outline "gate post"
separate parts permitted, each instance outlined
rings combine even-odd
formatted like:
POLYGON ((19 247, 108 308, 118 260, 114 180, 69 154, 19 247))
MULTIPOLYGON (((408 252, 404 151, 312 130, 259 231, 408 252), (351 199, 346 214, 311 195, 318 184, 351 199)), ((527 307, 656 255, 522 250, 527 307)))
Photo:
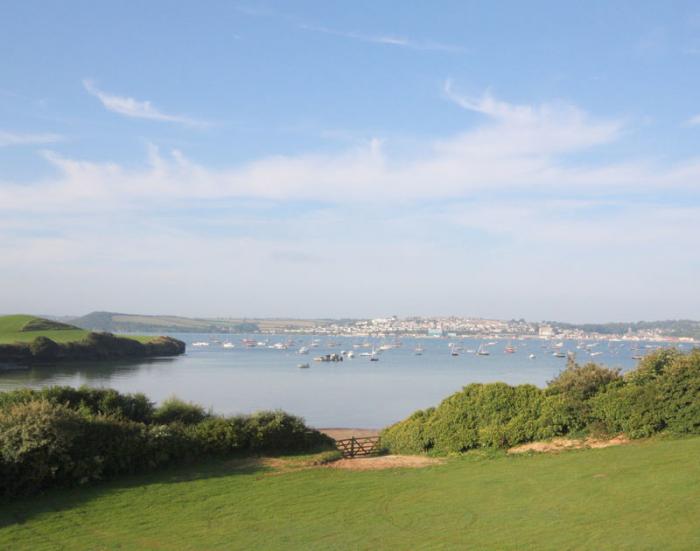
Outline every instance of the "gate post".
POLYGON ((355 443, 356 441, 354 436, 352 436, 351 439, 351 457, 354 457, 355 455, 355 443))

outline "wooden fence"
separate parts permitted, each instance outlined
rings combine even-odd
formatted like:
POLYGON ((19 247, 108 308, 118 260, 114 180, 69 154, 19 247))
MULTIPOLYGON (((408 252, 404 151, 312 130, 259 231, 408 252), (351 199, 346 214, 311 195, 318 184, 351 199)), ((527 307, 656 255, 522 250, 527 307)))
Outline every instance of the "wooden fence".
POLYGON ((336 440, 337 449, 341 451, 344 457, 349 458, 360 456, 366 456, 375 455, 380 452, 380 438, 377 436, 371 436, 367 437, 354 437, 347 439, 336 440))

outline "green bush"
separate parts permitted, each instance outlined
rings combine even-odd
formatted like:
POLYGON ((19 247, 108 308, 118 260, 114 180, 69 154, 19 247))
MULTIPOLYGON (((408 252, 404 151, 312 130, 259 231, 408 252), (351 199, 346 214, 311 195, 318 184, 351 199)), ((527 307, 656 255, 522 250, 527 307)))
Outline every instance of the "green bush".
POLYGON ((297 451, 333 445, 332 439, 315 430, 309 429, 300 417, 295 416, 279 411, 262 411, 249 416, 245 424, 245 430, 248 436, 250 449, 254 451, 280 452, 285 451, 297 451))
POLYGON ((3 494, 31 493, 50 485, 64 482, 73 478, 76 467, 73 456, 76 441, 79 437, 85 422, 84 417, 64 406, 53 404, 43 399, 30 402, 13 404, 0 411, 0 454, 4 471, 0 486, 3 494))
POLYGON ((155 411, 153 415, 154 422, 161 424, 168 424, 177 422, 186 425, 196 424, 206 419, 209 415, 202 406, 180 400, 176 397, 170 397, 163 402, 155 411))
POLYGON ((381 436, 381 440, 382 446, 393 451, 394 453, 405 454, 414 454, 428 451, 433 448, 434 443, 427 435, 426 428, 426 424, 435 411, 435 407, 430 409, 416 411, 407 419, 391 426, 382 431, 381 436))
POLYGON ((654 385, 637 386, 633 384, 614 388, 598 395, 591 401, 592 415, 596 427, 602 432, 609 434, 625 433, 629 438, 640 438, 650 436, 664 429, 666 425, 659 389, 654 385))
POLYGON ((689 354, 676 356, 669 362, 663 372, 663 376, 658 379, 658 385, 664 407, 664 418, 669 431, 679 434, 700 434, 700 349, 695 349, 689 354))
POLYGON ((686 354, 673 350, 662 350, 644 357, 637 368, 622 377, 618 371, 591 364, 580 366, 570 361, 565 369, 542 390, 530 385, 510 386, 503 383, 471 384, 444 400, 437 408, 415 413, 405 420, 390 426, 381 433, 384 447, 395 453, 418 453, 433 450, 439 453, 460 452, 479 447, 503 448, 534 440, 551 438, 556 436, 606 433, 611 435, 623 432, 631 438, 647 437, 664 430, 679 434, 700 434, 700 349, 686 354))
POLYGON ((203 453, 213 455, 229 455, 249 448, 249 436, 246 430, 246 418, 241 416, 226 418, 216 417, 209 418, 191 427, 189 433, 192 440, 203 453))
POLYGON ((259 413, 248 416, 221 417, 208 414, 200 406, 172 398, 154 412, 153 404, 142 395, 121 394, 110 389, 51 387, 38 391, 25 389, 0 394, 0 496, 33 493, 52 486, 85 483, 124 473, 140 473, 168 464, 210 456, 229 456, 237 453, 295 451, 310 451, 333 446, 333 440, 306 426, 302 419, 280 411, 259 413))

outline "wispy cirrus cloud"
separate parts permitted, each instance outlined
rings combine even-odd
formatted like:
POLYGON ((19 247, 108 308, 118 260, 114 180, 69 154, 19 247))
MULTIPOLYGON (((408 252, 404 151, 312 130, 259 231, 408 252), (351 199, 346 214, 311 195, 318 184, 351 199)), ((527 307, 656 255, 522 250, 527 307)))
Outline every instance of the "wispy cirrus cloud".
POLYGON ((211 125, 208 122, 182 115, 172 114, 165 113, 157 108, 149 101, 143 101, 128 97, 115 95, 104 91, 98 88, 92 80, 87 78, 83 80, 83 85, 87 92, 98 98, 106 109, 113 112, 127 117, 151 120, 155 121, 176 123, 192 127, 203 127, 211 125))
POLYGON ((469 50, 461 46, 431 41, 427 41, 417 40, 391 34, 369 34, 351 31, 346 31, 334 29, 322 26, 307 24, 300 24, 299 28, 306 31, 320 33, 371 43, 400 47, 414 50, 427 51, 438 51, 456 53, 465 53, 469 50))
POLYGON ((700 114, 693 116, 686 120, 685 123, 686 126, 696 126, 700 125, 700 114))
POLYGON ((50 133, 25 133, 9 132, 0 130, 0 147, 47 144, 61 141, 65 138, 61 135, 50 133))

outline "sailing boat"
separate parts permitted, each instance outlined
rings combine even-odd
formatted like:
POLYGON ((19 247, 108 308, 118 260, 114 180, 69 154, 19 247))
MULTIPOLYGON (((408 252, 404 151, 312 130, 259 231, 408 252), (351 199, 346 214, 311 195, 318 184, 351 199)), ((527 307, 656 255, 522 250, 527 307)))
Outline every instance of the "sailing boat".
POLYGON ((490 352, 481 344, 478 349, 476 354, 480 356, 486 356, 490 355, 490 352))

